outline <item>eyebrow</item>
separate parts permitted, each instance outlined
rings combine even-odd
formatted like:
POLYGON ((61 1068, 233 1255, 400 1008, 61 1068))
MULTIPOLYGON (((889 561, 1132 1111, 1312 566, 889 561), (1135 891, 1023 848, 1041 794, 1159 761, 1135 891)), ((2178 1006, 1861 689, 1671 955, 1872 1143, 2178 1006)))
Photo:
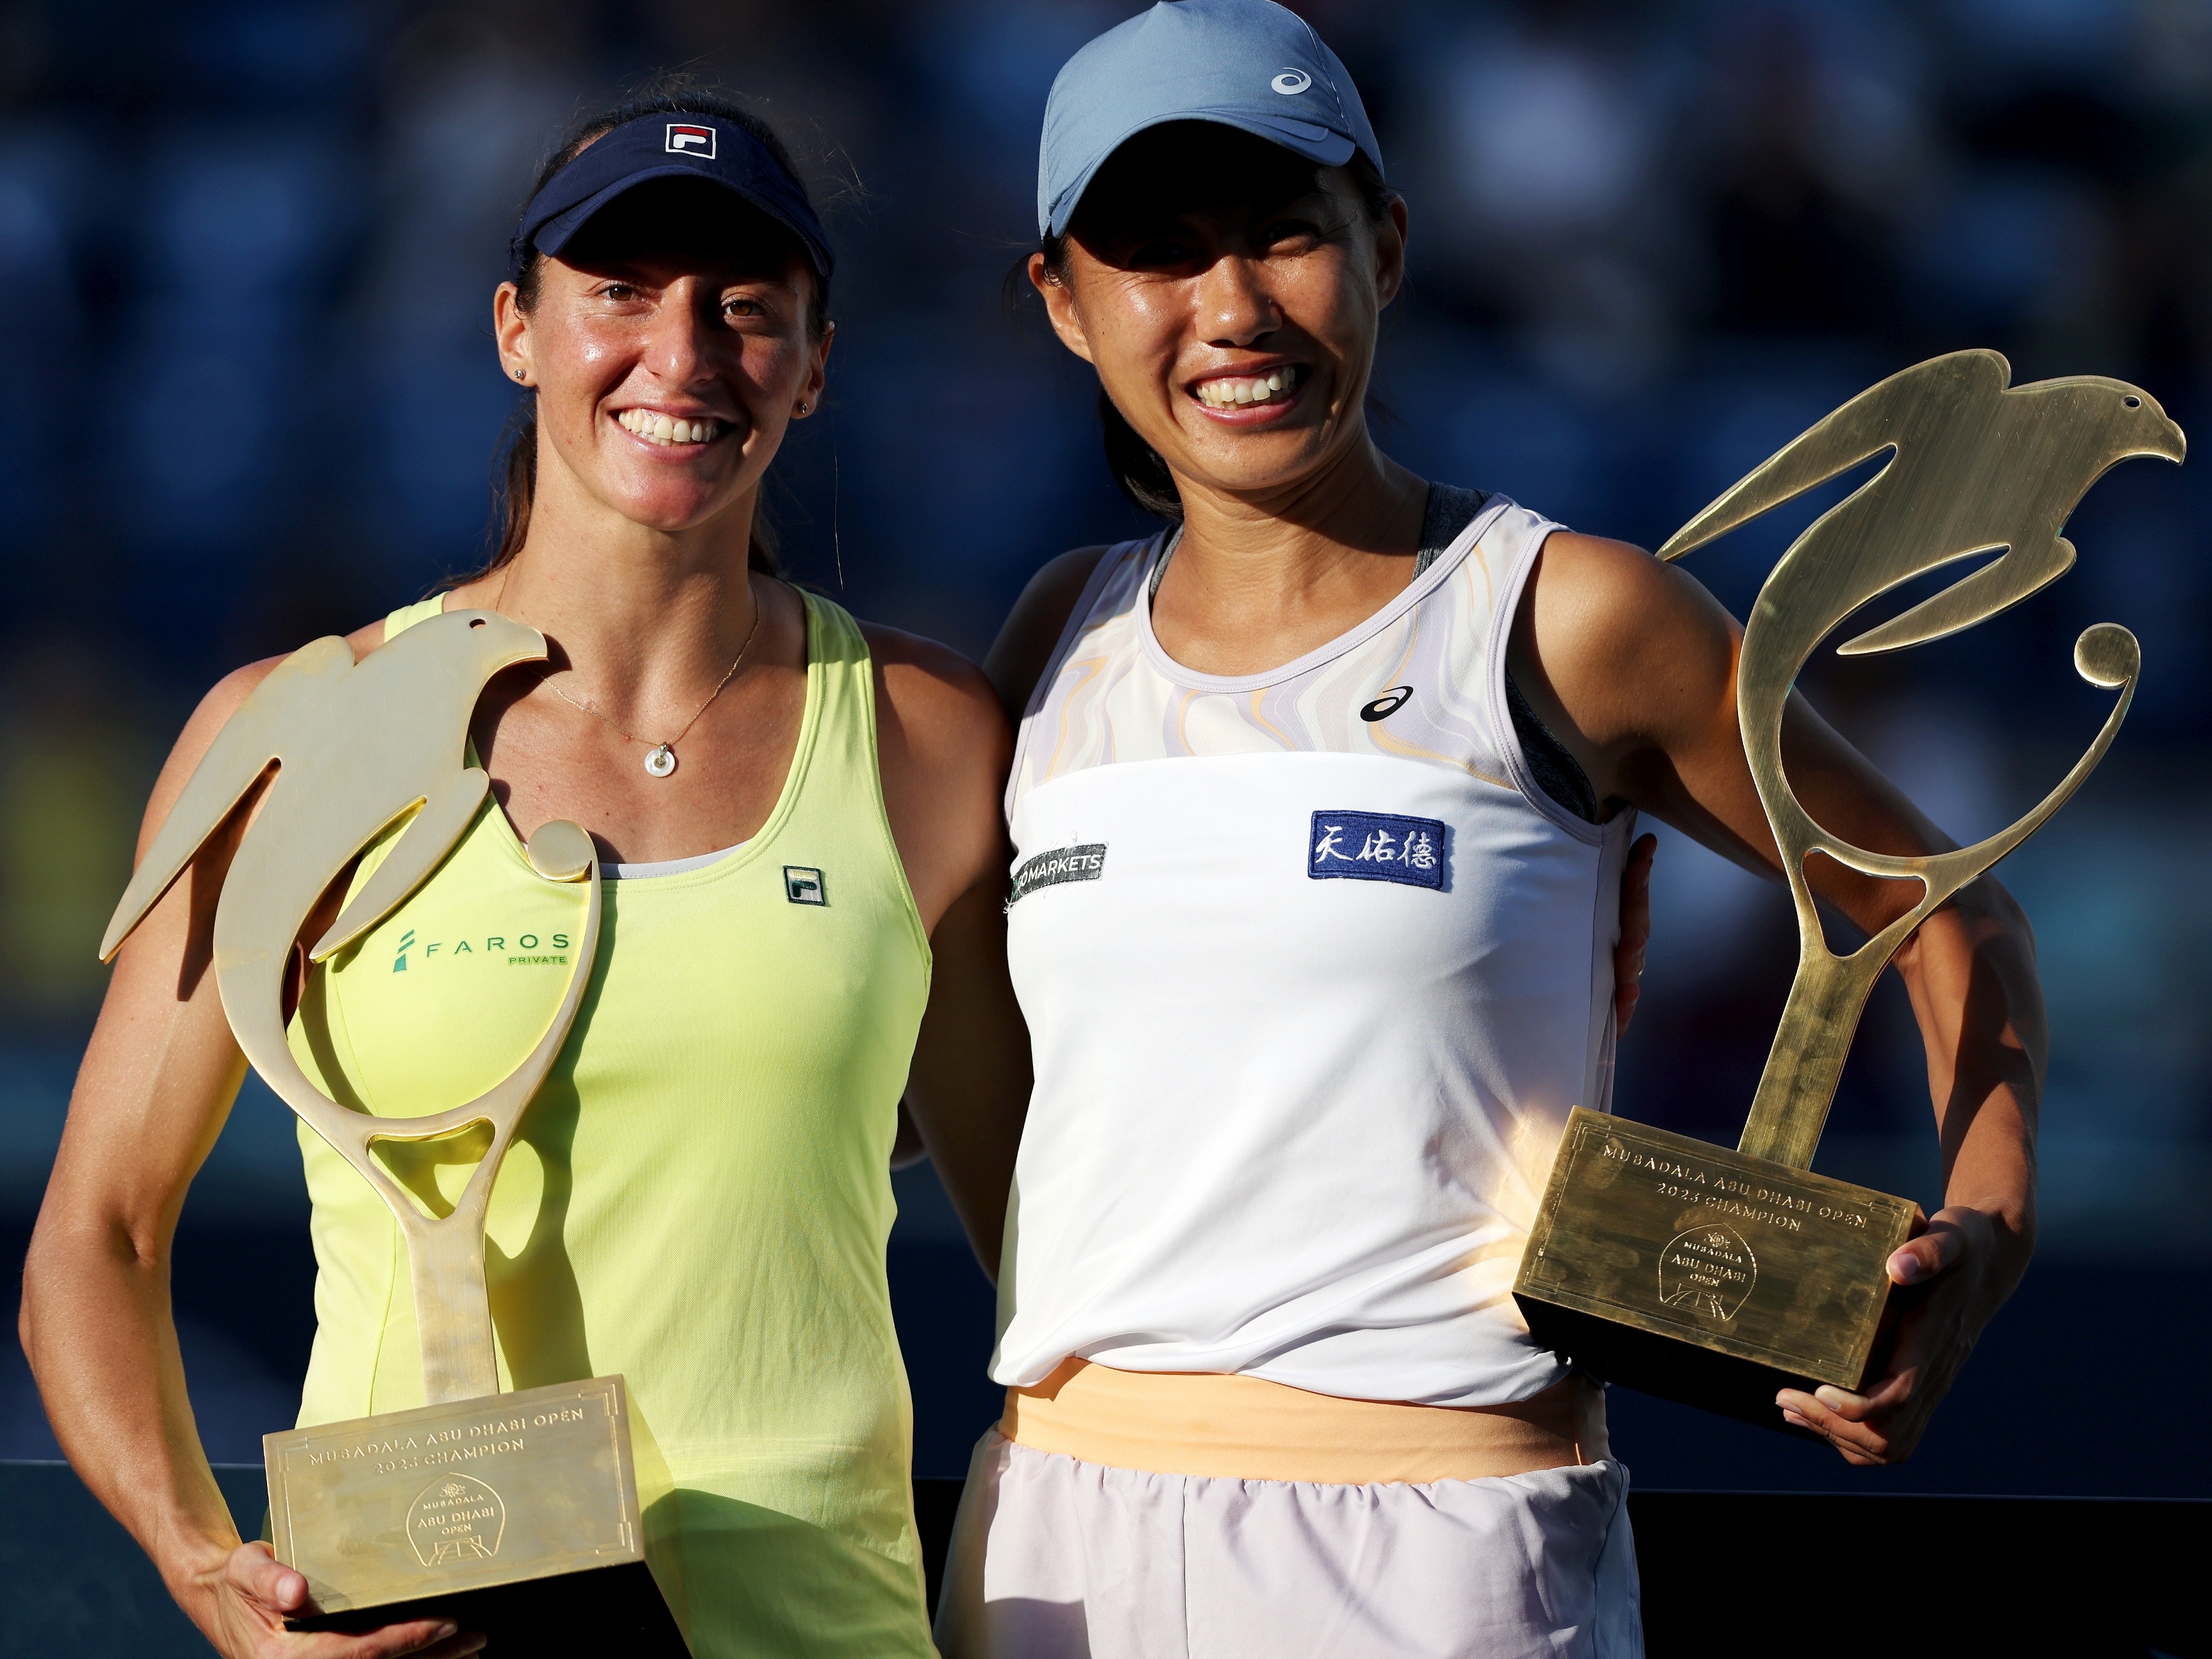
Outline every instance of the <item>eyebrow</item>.
MULTIPOLYGON (((589 264, 572 267, 594 281, 632 281, 653 286, 664 286, 665 283, 647 258, 597 259, 589 264)), ((755 283, 795 290, 799 284, 793 281, 789 270, 757 267, 721 274, 688 266, 676 273, 678 276, 696 275, 719 286, 755 283)))

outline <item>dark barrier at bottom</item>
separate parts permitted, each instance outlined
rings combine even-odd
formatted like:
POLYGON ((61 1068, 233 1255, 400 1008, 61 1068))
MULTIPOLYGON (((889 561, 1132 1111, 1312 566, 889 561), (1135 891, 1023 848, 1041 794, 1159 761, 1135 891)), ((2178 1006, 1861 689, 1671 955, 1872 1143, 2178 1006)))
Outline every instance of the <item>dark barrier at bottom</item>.
MULTIPOLYGON (((2212 1659, 2212 1618, 2200 1573, 2212 1553, 2212 1502, 1651 1492, 1630 1498, 1643 1583, 1648 1652, 1656 1659, 1689 1656, 1948 1653, 2212 1659)), ((0 1462, 0 1653, 103 1659, 202 1659, 210 1650, 170 1601, 151 1566, 63 1463, 0 1462)), ((956 1480, 918 1480, 915 1498, 934 1599, 961 1485, 956 1480)), ((216 1474, 245 1533, 257 1532, 266 1502, 258 1466, 218 1466, 216 1474)))

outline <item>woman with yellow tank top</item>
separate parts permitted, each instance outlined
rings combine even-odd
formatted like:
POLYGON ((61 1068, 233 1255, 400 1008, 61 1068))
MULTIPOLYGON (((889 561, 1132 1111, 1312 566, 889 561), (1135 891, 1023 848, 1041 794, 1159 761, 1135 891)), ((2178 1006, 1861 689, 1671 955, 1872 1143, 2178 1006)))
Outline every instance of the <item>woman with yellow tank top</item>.
MULTIPOLYGON (((462 1103, 517 1067, 564 992, 583 896, 532 878, 522 841, 549 820, 574 819, 598 839, 605 878, 602 938, 580 1013, 497 1177, 487 1225, 489 1279, 503 1388, 622 1373, 653 1426, 678 1483, 689 1636, 697 1656, 923 1656, 931 1652, 908 1482, 909 1411, 884 1270, 902 1094, 985 1260, 994 1262, 1028 1071, 1003 946, 1005 719, 981 674, 940 647, 873 626, 778 580, 755 526, 760 484, 789 422, 811 413, 824 385, 830 252, 786 152, 757 118, 709 98, 636 104, 584 124, 540 175, 495 308, 501 364, 536 403, 509 469, 507 532, 483 574, 350 636, 357 658, 445 606, 491 608, 542 630, 551 654, 491 684, 470 734, 494 795, 441 867, 382 924, 299 981, 291 1041, 302 1065, 334 1098, 368 1114, 411 1115, 462 1103)), ((241 1544, 196 1437, 166 1292, 177 1212, 244 1075, 209 969, 214 899, 251 806, 216 837, 123 949, 80 1079, 25 1276, 24 1336, 57 1435, 81 1475, 150 1553, 185 1612, 233 1659, 456 1659, 483 1639, 433 1616, 356 1635, 288 1633, 307 1585, 260 1544, 241 1544)), ((301 1425, 404 1409, 423 1399, 404 1246, 380 1199, 331 1149, 302 1127, 319 1279, 301 1425)), ((272 659, 217 684, 181 735, 145 815, 150 838, 222 724, 276 664, 272 659)), ((394 1170, 427 1206, 450 1206, 471 1167, 451 1150, 394 1170)), ((349 878, 357 889, 386 850, 375 846, 349 878)))

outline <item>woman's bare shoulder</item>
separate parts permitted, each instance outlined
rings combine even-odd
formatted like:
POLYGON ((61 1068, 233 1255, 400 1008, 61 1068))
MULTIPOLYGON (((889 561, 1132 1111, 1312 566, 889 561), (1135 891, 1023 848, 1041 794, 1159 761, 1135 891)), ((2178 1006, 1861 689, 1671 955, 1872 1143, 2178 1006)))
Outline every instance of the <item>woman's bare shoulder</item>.
POLYGON ((942 747, 947 751, 995 749, 1007 724, 982 671, 956 650, 935 641, 892 627, 865 622, 859 624, 878 667, 882 695, 903 726, 927 750, 942 747))
POLYGON ((1725 614, 1690 573, 1625 541, 1559 531, 1546 540, 1522 608, 1543 635, 1548 654, 1563 651, 1624 667, 1664 657, 1687 635, 1709 635, 1717 627, 1725 634, 1725 614))
POLYGON ((984 669, 1010 718, 1019 720, 1077 603, 1110 546, 1101 544, 1073 549, 1050 560, 1030 579, 1009 613, 985 661, 984 669))
POLYGON ((1622 541, 1558 532, 1546 542, 1516 621, 1512 666, 1523 690, 1540 694, 1540 715, 1559 711, 1571 727, 1602 750, 1655 740, 1668 744, 1705 732, 1717 708, 1732 716, 1734 652, 1740 632, 1730 615, 1689 572, 1622 541))
POLYGON ((947 646, 902 630, 865 623, 860 625, 878 670, 878 761, 886 809, 926 929, 933 931, 954 900, 978 882, 1004 872, 999 800, 1012 753, 1012 730, 981 670, 947 646))

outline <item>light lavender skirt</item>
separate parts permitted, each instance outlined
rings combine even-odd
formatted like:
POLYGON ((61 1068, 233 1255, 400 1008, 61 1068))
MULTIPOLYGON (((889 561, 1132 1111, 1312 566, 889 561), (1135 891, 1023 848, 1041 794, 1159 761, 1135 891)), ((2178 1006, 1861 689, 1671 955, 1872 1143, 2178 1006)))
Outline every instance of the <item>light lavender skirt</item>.
POLYGON ((1638 1577, 1626 1501, 1628 1472, 1615 1461, 1495 1478, 1418 1484, 1341 1485, 1170 1475, 1107 1467, 1012 1443, 994 1428, 977 1446, 957 1520, 935 1632, 945 1659, 1466 1659, 1571 1656, 1577 1659, 1642 1659, 1638 1577))

